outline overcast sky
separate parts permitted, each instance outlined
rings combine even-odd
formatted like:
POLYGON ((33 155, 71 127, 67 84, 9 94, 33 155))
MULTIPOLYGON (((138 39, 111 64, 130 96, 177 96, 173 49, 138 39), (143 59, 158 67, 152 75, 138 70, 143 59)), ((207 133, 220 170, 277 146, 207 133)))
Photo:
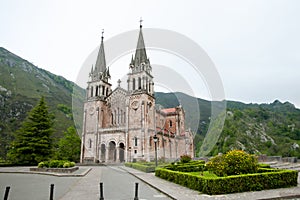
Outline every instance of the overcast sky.
MULTIPOLYGON (((66 1, 12 0, 8 1, 0 0, 0 46, 1 46, 42 68, 73 81, 75 81, 86 58, 99 44, 101 35, 101 29, 105 29, 104 35, 106 40, 127 31, 139 28, 139 17, 143 17, 143 28, 168 29, 184 35, 192 40, 202 47, 214 63, 223 83, 226 99, 252 103, 272 102, 276 99, 283 101, 290 101, 300 109, 300 1, 294 0, 268 0, 230 1, 224 0, 196 1, 177 1, 173 0, 165 1, 111 1, 66 1)), ((153 60, 150 53, 150 62, 159 64, 164 61, 153 60)), ((200 98, 209 99, 209 93, 204 93, 200 98)), ((128 60, 125 67, 128 67, 128 60)), ((105 49, 107 53, 110 49, 105 49)))

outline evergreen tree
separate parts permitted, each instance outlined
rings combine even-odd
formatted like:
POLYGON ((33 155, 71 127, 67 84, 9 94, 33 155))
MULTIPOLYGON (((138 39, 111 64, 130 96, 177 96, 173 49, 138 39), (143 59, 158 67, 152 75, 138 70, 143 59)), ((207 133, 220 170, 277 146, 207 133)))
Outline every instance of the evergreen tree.
POLYGON ((12 162, 19 165, 35 165, 41 161, 49 159, 52 153, 52 144, 53 122, 53 116, 49 112, 44 97, 42 97, 37 105, 29 112, 27 117, 22 124, 20 128, 15 134, 15 138, 12 143, 11 148, 8 154, 9 157, 12 162))
POLYGON ((59 140, 58 146, 57 157, 58 159, 67 160, 75 162, 79 162, 80 159, 81 143, 80 137, 77 135, 76 130, 73 126, 72 126, 68 128, 66 132, 64 132, 64 137, 59 140))

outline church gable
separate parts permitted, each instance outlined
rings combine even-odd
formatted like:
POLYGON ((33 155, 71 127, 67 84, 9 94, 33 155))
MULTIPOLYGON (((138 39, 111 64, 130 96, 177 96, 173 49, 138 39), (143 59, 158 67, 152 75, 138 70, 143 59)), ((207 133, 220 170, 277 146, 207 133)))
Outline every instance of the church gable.
POLYGON ((126 119, 126 99, 127 91, 120 87, 117 87, 112 93, 109 97, 108 101, 110 105, 111 113, 111 119, 112 123, 110 123, 114 126, 119 125, 125 125, 126 119))

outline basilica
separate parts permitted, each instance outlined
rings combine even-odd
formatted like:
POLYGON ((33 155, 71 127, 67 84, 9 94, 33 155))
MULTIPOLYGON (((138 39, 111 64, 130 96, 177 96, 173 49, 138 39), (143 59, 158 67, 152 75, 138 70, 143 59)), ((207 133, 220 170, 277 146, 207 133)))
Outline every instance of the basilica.
POLYGON ((81 163, 109 163, 132 162, 141 160, 146 161, 162 160, 169 161, 173 161, 177 159, 182 155, 189 155, 193 157, 194 153, 193 138, 191 132, 185 129, 185 114, 183 109, 179 104, 177 107, 160 109, 155 105, 154 79, 150 62, 147 56, 142 30, 142 24, 140 27, 136 49, 129 65, 129 71, 127 79, 127 89, 122 88, 119 80, 117 87, 113 90, 110 81, 111 76, 108 68, 106 65, 103 36, 101 38, 101 42, 97 57, 96 62, 89 75, 88 85, 86 89, 86 99, 84 103, 83 130, 82 129, 81 163))

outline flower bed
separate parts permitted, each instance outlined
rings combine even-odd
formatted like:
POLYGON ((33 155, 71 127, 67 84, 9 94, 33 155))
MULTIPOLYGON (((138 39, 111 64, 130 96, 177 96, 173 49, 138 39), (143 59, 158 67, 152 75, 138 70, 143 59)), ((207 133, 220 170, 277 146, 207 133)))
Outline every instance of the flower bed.
POLYGON ((39 167, 31 168, 30 167, 30 171, 43 172, 63 173, 71 173, 79 169, 79 167, 75 166, 75 163, 73 162, 68 161, 64 160, 53 160, 49 161, 44 161, 39 163, 38 166, 39 167))

